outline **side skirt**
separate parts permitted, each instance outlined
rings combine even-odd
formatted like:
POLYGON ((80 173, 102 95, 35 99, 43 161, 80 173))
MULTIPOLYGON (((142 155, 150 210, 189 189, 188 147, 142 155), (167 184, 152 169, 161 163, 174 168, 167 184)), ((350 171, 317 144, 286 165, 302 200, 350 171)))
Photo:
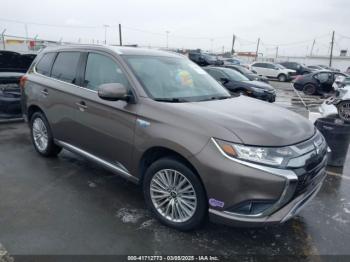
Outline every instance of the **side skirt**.
POLYGON ((55 143, 59 146, 60 146, 69 151, 75 153, 84 157, 102 166, 108 170, 121 176, 134 183, 139 183, 139 179, 131 175, 130 173, 123 169, 119 167, 92 154, 72 145, 68 143, 58 140, 54 139, 55 143))

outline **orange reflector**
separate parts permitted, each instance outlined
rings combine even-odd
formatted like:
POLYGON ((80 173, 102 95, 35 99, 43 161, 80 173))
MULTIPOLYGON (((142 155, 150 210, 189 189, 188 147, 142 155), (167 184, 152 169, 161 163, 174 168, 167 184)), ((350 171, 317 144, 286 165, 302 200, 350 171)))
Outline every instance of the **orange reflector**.
POLYGON ((235 156, 237 155, 235 151, 232 146, 225 144, 221 146, 223 147, 222 148, 225 153, 230 156, 235 156))

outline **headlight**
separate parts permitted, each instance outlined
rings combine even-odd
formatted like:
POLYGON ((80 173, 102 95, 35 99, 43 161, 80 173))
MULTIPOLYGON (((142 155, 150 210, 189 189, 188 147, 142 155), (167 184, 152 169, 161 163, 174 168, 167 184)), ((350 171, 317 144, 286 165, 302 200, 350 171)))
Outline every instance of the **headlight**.
POLYGON ((254 87, 251 87, 251 91, 252 90, 255 92, 259 93, 263 93, 265 91, 263 89, 254 87))
POLYGON ((264 147, 246 146, 232 143, 218 139, 214 139, 215 143, 222 154, 229 157, 262 164, 273 166, 281 166, 287 164, 290 159, 296 157, 297 153, 290 147, 264 147))

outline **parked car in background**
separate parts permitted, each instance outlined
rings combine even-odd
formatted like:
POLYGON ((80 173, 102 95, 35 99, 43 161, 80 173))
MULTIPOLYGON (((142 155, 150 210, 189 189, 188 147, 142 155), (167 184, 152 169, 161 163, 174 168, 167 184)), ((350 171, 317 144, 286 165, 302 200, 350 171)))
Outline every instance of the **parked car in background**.
POLYGON ((238 72, 242 74, 250 80, 253 81, 260 81, 264 82, 268 84, 269 83, 269 79, 263 76, 260 76, 248 69, 242 66, 238 65, 223 65, 223 67, 228 68, 229 68, 238 72))
POLYGON ((257 73, 259 75, 260 75, 271 78, 277 79, 281 82, 284 82, 289 81, 296 75, 296 71, 294 70, 288 69, 282 66, 282 65, 265 62, 256 62, 250 65, 250 70, 257 73))
POLYGON ((339 116, 343 120, 350 123, 350 77, 338 76, 333 85, 334 90, 336 91, 334 95, 326 100, 319 108, 319 112, 321 113, 322 117, 328 117, 339 116))
POLYGON ((336 72, 340 72, 340 70, 338 69, 332 68, 328 66, 324 65, 317 65, 320 67, 324 70, 327 70, 336 72))
POLYGON ((21 54, 16 52, 8 51, 0 51, 0 119, 21 118, 22 114, 20 100, 21 102, 21 94, 19 86, 20 79, 28 69, 34 59, 36 55, 32 54, 21 54))
MULTIPOLYGON (((67 46, 45 48, 22 79, 23 105, 25 117, 29 122, 30 136, 35 149, 42 157, 54 157, 64 148, 91 160, 135 183, 141 185, 146 204, 157 219, 166 225, 181 230, 191 230, 201 225, 207 217, 214 221, 239 226, 263 226, 285 222, 295 216, 319 191, 326 176, 325 169, 327 161, 327 142, 309 120, 289 110, 243 96, 231 96, 227 90, 210 76, 199 66, 177 54, 148 49, 93 45, 67 46)), ((128 200, 123 198, 124 204, 128 206, 128 200)), ((234 70, 220 68, 229 72, 234 70)))
POLYGON ((316 70, 314 70, 303 65, 299 63, 295 62, 290 62, 286 61, 288 62, 284 62, 278 63, 288 69, 290 69, 295 70, 297 75, 302 75, 311 73, 316 70))
POLYGON ((342 73, 330 71, 318 71, 307 75, 299 76, 295 79, 294 86, 296 90, 302 91, 306 94, 309 95, 313 95, 320 94, 320 95, 334 91, 332 87, 333 84, 336 78, 340 76, 346 77, 346 75, 342 73))
POLYGON ((233 94, 240 94, 256 98, 262 100, 270 102, 274 102, 276 98, 276 92, 274 88, 270 85, 259 81, 254 80, 252 81, 250 80, 242 74, 237 71, 233 70, 229 68, 217 67, 205 67, 204 69, 214 78, 218 81, 224 86, 233 94))
POLYGON ((319 71, 324 70, 322 67, 314 65, 310 65, 306 67, 308 68, 315 71, 319 71))
POLYGON ((0 72, 20 72, 25 73, 28 69, 32 62, 36 56, 35 54, 21 54, 17 52, 10 51, 6 51, 2 50, 1 52, 0 50, 0 72))
POLYGON ((346 71, 347 74, 350 75, 350 67, 348 67, 346 71))
POLYGON ((234 58, 224 58, 220 59, 224 62, 224 65, 240 65, 241 63, 242 62, 238 59, 234 58))
POLYGON ((203 53, 198 53, 200 52, 194 53, 190 52, 188 56, 190 60, 201 66, 216 65, 223 65, 224 63, 224 62, 220 60, 215 56, 203 53))

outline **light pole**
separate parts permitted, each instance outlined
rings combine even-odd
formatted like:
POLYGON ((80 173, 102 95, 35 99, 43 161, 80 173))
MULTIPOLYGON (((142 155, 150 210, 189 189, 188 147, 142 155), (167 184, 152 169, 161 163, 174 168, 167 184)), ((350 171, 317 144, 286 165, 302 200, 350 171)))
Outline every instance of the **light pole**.
POLYGON ((168 39, 170 31, 166 31, 166 49, 168 49, 168 39))
POLYGON ((105 33, 104 40, 105 46, 107 44, 106 40, 107 42, 107 28, 111 26, 104 24, 106 25, 103 25, 105 29, 105 33))
POLYGON ((6 49, 5 40, 5 35, 6 29, 3 30, 1 36, 2 34, 3 47, 4 51, 6 49))

